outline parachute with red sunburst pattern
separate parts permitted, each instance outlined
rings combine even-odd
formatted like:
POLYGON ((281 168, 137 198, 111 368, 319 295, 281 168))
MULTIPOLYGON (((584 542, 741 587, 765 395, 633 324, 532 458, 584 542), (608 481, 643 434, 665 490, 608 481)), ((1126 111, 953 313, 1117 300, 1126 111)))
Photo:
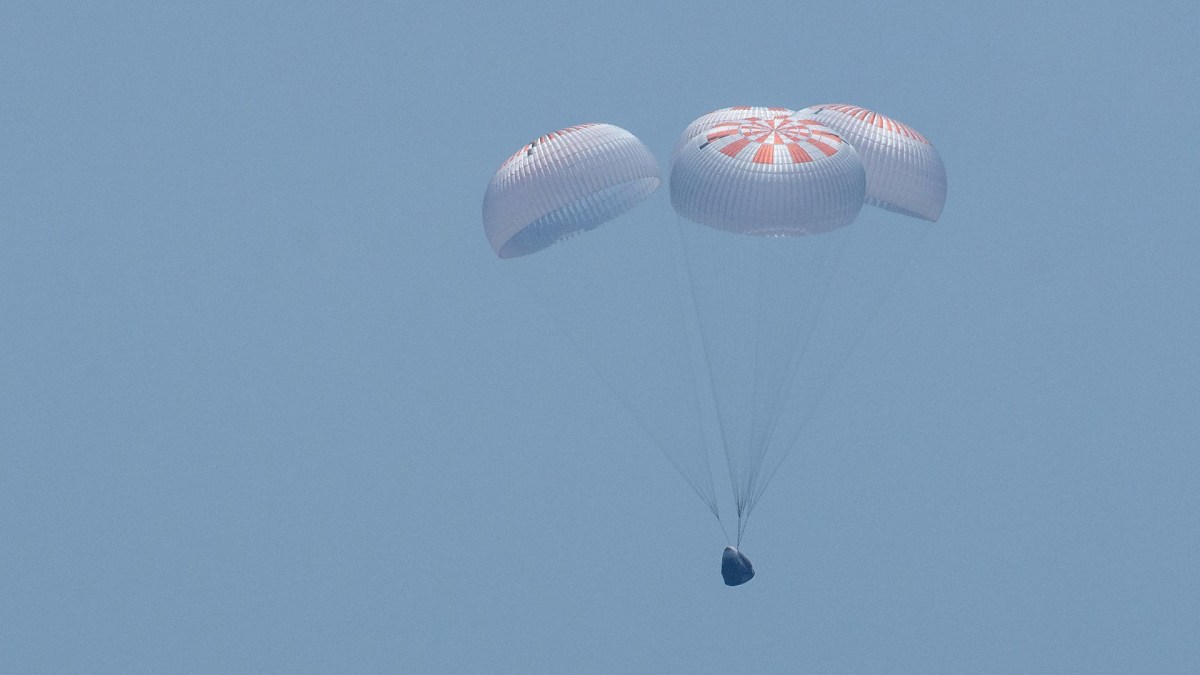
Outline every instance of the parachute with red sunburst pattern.
POLYGON ((679 214, 703 225, 734 232, 763 236, 794 236, 831 230, 850 224, 858 214, 864 200, 866 182, 864 169, 855 149, 835 133, 815 121, 792 113, 717 122, 683 142, 672 167, 670 180, 672 203, 679 214))

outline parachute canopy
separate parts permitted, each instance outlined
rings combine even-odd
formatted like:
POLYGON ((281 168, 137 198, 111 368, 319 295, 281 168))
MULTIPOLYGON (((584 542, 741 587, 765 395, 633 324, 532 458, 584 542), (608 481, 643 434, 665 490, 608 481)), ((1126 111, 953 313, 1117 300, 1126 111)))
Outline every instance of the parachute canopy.
POLYGON ((695 222, 718 229, 758 236, 797 236, 841 228, 854 220, 863 205, 866 186, 865 171, 854 148, 831 130, 814 121, 794 115, 781 114, 769 117, 755 117, 719 122, 685 140, 671 168, 670 185, 672 204, 679 214, 695 222))
POLYGON ((813 119, 836 132, 857 150, 866 172, 866 204, 935 222, 940 215, 946 199, 947 181, 943 163, 937 151, 927 139, 913 128, 867 109, 847 104, 827 104, 804 108, 798 115, 813 119))
POLYGON ((754 571, 751 561, 737 549, 728 545, 723 551, 721 572, 725 584, 729 586, 736 586, 746 583, 754 577, 754 571))
POLYGON ((500 258, 511 258, 536 252, 574 234, 592 229, 626 212, 656 190, 661 183, 661 176, 656 160, 645 146, 628 131, 609 124, 581 124, 547 134, 527 144, 505 161, 492 177, 483 201, 483 224, 489 242, 500 258))

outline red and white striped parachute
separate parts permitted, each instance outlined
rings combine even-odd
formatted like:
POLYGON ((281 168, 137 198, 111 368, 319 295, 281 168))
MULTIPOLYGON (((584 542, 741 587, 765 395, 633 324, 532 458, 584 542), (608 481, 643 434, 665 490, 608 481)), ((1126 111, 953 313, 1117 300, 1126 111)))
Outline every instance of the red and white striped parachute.
POLYGON ((737 233, 765 236, 795 236, 832 230, 850 224, 858 214, 864 201, 866 178, 856 150, 834 132, 814 121, 791 113, 762 117, 755 116, 715 123, 683 140, 672 167, 670 182, 672 203, 679 214, 700 224, 737 233))
POLYGON ((874 206, 935 222, 940 215, 946 199, 947 183, 944 166, 937 151, 927 138, 912 128, 873 111, 847 104, 828 104, 806 107, 799 114, 814 119, 836 132, 857 150, 866 171, 866 202, 874 206))

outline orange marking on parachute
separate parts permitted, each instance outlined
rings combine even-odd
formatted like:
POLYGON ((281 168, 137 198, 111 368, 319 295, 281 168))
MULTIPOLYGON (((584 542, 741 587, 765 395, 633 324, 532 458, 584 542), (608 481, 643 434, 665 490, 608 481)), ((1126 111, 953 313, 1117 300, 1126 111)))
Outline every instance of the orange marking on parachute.
POLYGON ((811 156, 802 148, 798 144, 790 143, 786 145, 794 163, 803 163, 812 161, 811 156))
POLYGON ((814 138, 810 138, 807 142, 827 156, 832 156, 838 152, 837 148, 814 138))
POLYGON ((764 144, 759 147, 754 156, 753 161, 754 163, 767 164, 774 164, 774 145, 764 144))
POLYGON ((715 128, 706 135, 706 139, 710 142, 715 140, 721 138, 738 133, 738 127, 734 126, 732 127, 721 128, 719 127, 715 128))
POLYGON ((733 157, 751 142, 748 138, 741 138, 721 148, 720 151, 730 157, 733 157))

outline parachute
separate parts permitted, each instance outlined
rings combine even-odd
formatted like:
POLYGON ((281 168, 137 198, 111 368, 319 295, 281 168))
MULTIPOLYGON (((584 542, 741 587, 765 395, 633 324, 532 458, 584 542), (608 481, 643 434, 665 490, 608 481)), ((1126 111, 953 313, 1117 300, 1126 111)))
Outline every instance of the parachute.
POLYGON ((849 104, 828 104, 805 108, 801 113, 832 129, 858 150, 867 175, 866 202, 874 206, 930 221, 938 220, 944 206, 947 189, 946 173, 940 155, 927 139, 913 128, 870 110, 849 104))
POLYGON ((714 459, 722 458, 737 516, 737 529, 722 557, 722 575, 728 585, 740 585, 754 576, 752 564, 739 550, 749 517, 928 229, 861 211, 865 203, 933 222, 940 216, 946 193, 945 169, 932 145, 915 130, 864 109, 839 104, 799 109, 741 106, 712 111, 689 124, 674 145, 669 180, 671 212, 644 218, 621 217, 656 191, 663 179, 653 156, 633 134, 609 124, 583 124, 547 134, 523 147, 501 165, 488 186, 483 205, 483 228, 495 254, 512 262, 550 316, 725 528, 714 478, 714 459), (580 241, 554 245, 586 231, 580 241), (599 228, 619 218, 623 224, 599 228))
POLYGON ((649 150, 629 132, 610 124, 580 124, 544 135, 524 146, 505 161, 493 176, 484 198, 483 219, 486 236, 498 256, 508 258, 533 253, 580 232, 592 229, 632 208, 659 187, 661 180, 657 164, 649 150))
POLYGON ((670 180, 672 204, 681 215, 700 224, 737 233, 759 236, 799 236, 840 228, 853 221, 864 203, 866 181, 864 169, 855 149, 830 130, 814 122, 783 113, 769 118, 752 117, 719 123, 685 141, 672 167, 670 180))

